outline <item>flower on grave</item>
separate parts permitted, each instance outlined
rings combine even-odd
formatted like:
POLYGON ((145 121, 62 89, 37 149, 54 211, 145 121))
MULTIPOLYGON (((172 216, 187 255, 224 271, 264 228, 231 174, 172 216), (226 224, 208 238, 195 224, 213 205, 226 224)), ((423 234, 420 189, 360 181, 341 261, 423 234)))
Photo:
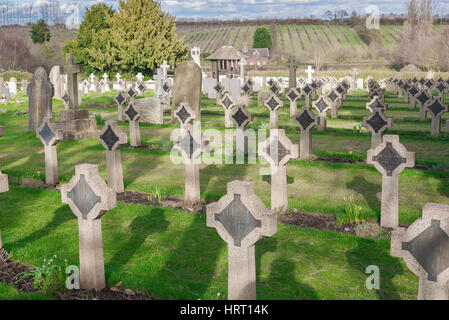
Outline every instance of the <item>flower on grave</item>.
POLYGON ((352 155, 353 153, 353 151, 350 151, 349 154, 352 155))

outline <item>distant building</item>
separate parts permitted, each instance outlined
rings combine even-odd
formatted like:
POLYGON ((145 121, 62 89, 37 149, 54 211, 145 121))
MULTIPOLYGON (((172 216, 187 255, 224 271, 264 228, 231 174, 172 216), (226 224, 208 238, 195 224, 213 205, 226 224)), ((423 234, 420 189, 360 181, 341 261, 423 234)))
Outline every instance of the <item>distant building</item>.
POLYGON ((236 49, 231 46, 223 46, 207 58, 212 64, 212 77, 218 80, 220 75, 225 75, 229 78, 234 78, 239 76, 240 68, 238 62, 245 56, 236 49))
POLYGON ((259 66, 268 64, 269 62, 270 55, 269 54, 269 49, 267 48, 262 48, 248 49, 248 43, 243 41, 242 46, 242 50, 239 51, 244 55, 246 60, 249 65, 255 65, 259 66))

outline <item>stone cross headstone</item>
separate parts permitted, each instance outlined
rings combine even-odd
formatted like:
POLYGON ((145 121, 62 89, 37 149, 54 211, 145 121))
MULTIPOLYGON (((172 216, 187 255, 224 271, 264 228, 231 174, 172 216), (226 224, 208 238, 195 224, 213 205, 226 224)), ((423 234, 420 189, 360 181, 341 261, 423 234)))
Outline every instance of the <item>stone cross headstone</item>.
POLYGON ((399 141, 399 136, 395 135, 385 135, 383 138, 383 142, 375 149, 368 150, 367 159, 367 163, 374 165, 379 172, 382 173, 382 190, 381 213, 381 217, 380 226, 387 228, 397 228, 399 225, 398 202, 399 198, 398 189, 398 176, 404 169, 413 167, 415 163, 415 154, 407 151, 403 145, 399 141))
POLYGON ((194 112, 190 107, 187 102, 183 102, 185 103, 181 103, 180 107, 175 111, 175 115, 179 122, 180 122, 181 128, 188 124, 195 118, 194 113, 194 112))
POLYGON ((314 126, 318 123, 318 118, 308 107, 303 107, 297 115, 295 115, 294 120, 299 126, 301 131, 300 138, 300 159, 308 159, 313 156, 312 149, 312 136, 311 131, 314 126))
POLYGON ((254 187, 252 182, 233 181, 227 184, 227 194, 217 202, 207 205, 207 226, 215 228, 220 236, 228 244, 228 300, 256 300, 256 276, 255 243, 264 236, 273 236, 277 231, 277 214, 273 211, 266 208, 263 203, 254 193, 254 187))
POLYGON ((140 111, 135 108, 133 103, 130 102, 127 108, 125 109, 124 113, 129 121, 130 141, 130 146, 133 147, 137 147, 141 146, 141 139, 139 123, 140 117, 140 111))
POLYGON ((45 159, 46 185, 56 185, 58 182, 58 171, 57 150, 56 146, 59 141, 62 140, 62 135, 58 130, 54 121, 51 117, 43 120, 42 124, 37 128, 36 133, 37 136, 41 141, 44 145, 45 159))
POLYGON ((162 74, 163 72, 164 79, 167 78, 168 73, 168 69, 172 66, 168 65, 166 60, 164 60, 162 65, 160 67, 162 70, 162 74))
MULTIPOLYGON (((9 190, 8 176, 7 175, 2 173, 1 170, 1 166, 0 168, 0 194, 10 191, 9 190)), ((1 229, 0 232, 0 249, 2 249, 2 244, 1 229)))
POLYGON ((411 99, 410 104, 410 108, 413 109, 416 107, 416 96, 419 92, 419 91, 414 84, 413 86, 410 87, 410 89, 408 89, 408 93, 409 93, 411 99))
POLYGON ((216 105, 220 105, 221 99, 225 89, 224 90, 224 86, 219 82, 218 81, 214 87, 215 92, 216 90, 216 105))
POLYGON ((374 149, 382 143, 382 138, 383 132, 387 129, 392 128, 392 119, 386 117, 384 113, 382 108, 375 108, 373 113, 368 117, 363 118, 363 126, 372 132, 372 136, 371 143, 371 149, 374 149))
POLYGON ((289 88, 296 88, 296 71, 299 66, 299 64, 296 60, 296 57, 294 56, 290 56, 287 62, 287 66, 289 69, 289 88))
POLYGON ((247 59, 243 58, 238 62, 240 69, 240 80, 242 85, 246 82, 245 75, 245 69, 244 69, 247 64, 246 60, 247 59))
POLYGON ((388 109, 388 104, 384 103, 378 96, 374 96, 372 100, 368 103, 366 105, 366 109, 367 109, 372 113, 377 109, 381 109, 383 113, 384 111, 388 109))
POLYGON ((312 76, 315 71, 316 70, 312 70, 314 69, 309 65, 307 69, 304 71, 306 72, 308 76, 307 79, 307 83, 310 84, 312 83, 313 77, 314 76, 312 76))
POLYGON ((184 201, 187 206, 192 206, 201 201, 200 186, 200 157, 204 148, 202 141, 201 133, 199 129, 200 121, 194 121, 194 125, 186 124, 181 128, 181 136, 179 140, 175 142, 175 150, 178 150, 183 156, 185 167, 185 190, 184 201))
POLYGON ((194 62, 201 68, 201 59, 200 48, 196 47, 195 47, 191 49, 191 56, 194 62))
POLYGON ((286 169, 287 164, 291 159, 295 159, 299 156, 298 145, 295 145, 286 137, 284 129, 271 129, 269 138, 259 144, 259 154, 267 160, 271 168, 271 209, 277 211, 284 211, 288 210, 287 176, 286 169))
POLYGON ((309 107, 311 106, 310 103, 311 93, 313 92, 313 88, 308 84, 306 84, 301 90, 303 94, 305 97, 305 107, 309 107))
POLYGON ((420 113, 419 118, 421 122, 427 118, 427 110, 425 107, 426 103, 430 100, 431 100, 432 96, 425 91, 426 90, 422 90, 415 96, 416 98, 416 100, 419 105, 420 109, 420 113))
POLYGON ((28 124, 28 131, 35 131, 41 124, 44 118, 53 118, 52 107, 52 99, 54 95, 54 90, 53 86, 49 80, 46 72, 44 68, 40 67, 36 69, 36 70, 30 84, 27 89, 27 93, 29 100, 29 110, 28 115, 29 119, 28 124))
POLYGON ((115 95, 114 99, 118 106, 118 116, 117 118, 119 122, 123 122, 124 121, 123 116, 124 115, 123 111, 123 107, 124 105, 127 101, 126 95, 120 90, 116 96, 115 95))
POLYGON ((338 110, 340 102, 342 98, 340 94, 335 90, 331 90, 331 92, 326 96, 327 98, 331 103, 331 118, 333 119, 337 119, 338 117, 338 110))
POLYGON ((110 92, 109 79, 109 77, 107 73, 104 73, 103 76, 103 92, 110 92))
POLYGON ((231 118, 232 112, 233 107, 234 109, 235 103, 235 102, 232 96, 228 93, 226 93, 220 103, 220 105, 224 108, 225 114, 225 128, 232 128, 233 126, 233 122, 231 118))
POLYGON ((448 106, 444 104, 443 103, 439 97, 434 97, 434 98, 428 101, 427 102, 424 106, 426 110, 430 113, 432 118, 431 127, 431 135, 434 136, 438 136, 440 135, 441 127, 441 118, 444 113, 448 111, 448 106))
POLYGON ((281 90, 281 86, 277 83, 279 82, 273 81, 269 88, 271 94, 275 95, 279 94, 281 90))
POLYGON ((82 164, 75 167, 75 176, 71 179, 69 183, 61 186, 62 203, 67 204, 78 219, 79 237, 80 280, 80 287, 83 289, 100 291, 106 287, 104 268, 101 217, 108 211, 116 207, 116 195, 115 191, 107 186, 100 176, 98 170, 98 166, 89 164, 82 164))
POLYGON ((353 91, 354 89, 355 91, 356 85, 356 79, 359 74, 358 70, 356 69, 358 68, 353 68, 351 75, 351 79, 352 83, 351 83, 353 91))
POLYGON ((236 127, 235 133, 236 139, 236 152, 240 153, 244 153, 248 152, 248 136, 246 132, 246 127, 254 120, 254 116, 248 111, 244 105, 237 105, 234 112, 232 113, 231 117, 236 127), (241 144, 243 140, 243 145, 241 144))
POLYGON ((253 91, 253 85, 252 81, 249 81, 249 80, 245 82, 242 88, 242 90, 244 94, 244 95, 249 97, 253 91))
POLYGON ((327 127, 327 112, 331 107, 332 103, 328 99, 326 96, 319 96, 321 97, 317 100, 313 102, 312 106, 318 111, 319 115, 318 127, 318 131, 322 132, 326 131, 327 127))
POLYGON ((419 277, 418 296, 418 300, 448 300, 449 282, 449 206, 441 204, 427 203, 423 208, 423 212, 422 217, 417 220, 407 228, 398 228, 394 230, 391 236, 391 255, 397 257, 402 258, 407 266, 413 273, 419 277))
POLYGON ((278 109, 282 107, 283 103, 275 94, 271 94, 265 101, 265 105, 270 111, 270 128, 273 129, 278 128, 278 109))
POLYGON ((67 82, 69 99, 69 109, 78 109, 79 105, 78 92, 78 74, 84 71, 83 65, 75 64, 76 62, 75 56, 67 52, 66 59, 66 64, 61 69, 61 73, 67 74, 68 80, 67 82))
POLYGON ((174 111, 179 107, 182 102, 187 102, 194 113, 194 120, 201 120, 201 99, 202 77, 202 73, 200 67, 192 61, 187 61, 178 65, 175 71, 172 100, 172 113, 171 124, 175 123, 174 111))
POLYGON ((123 178, 123 173, 120 150, 120 146, 127 143, 127 136, 118 126, 116 121, 108 120, 110 121, 106 121, 104 128, 100 132, 98 137, 98 141, 104 146, 107 151, 106 159, 107 165, 107 170, 108 184, 109 188, 114 189, 117 193, 121 193, 125 192, 123 178))
POLYGON ((287 98, 290 102, 290 116, 293 117, 297 112, 297 101, 300 97, 300 95, 296 88, 291 88, 286 92, 286 96, 287 98))
POLYGON ((67 92, 66 91, 62 97, 62 100, 64 104, 64 107, 66 111, 69 110, 69 100, 70 102, 69 96, 67 92))

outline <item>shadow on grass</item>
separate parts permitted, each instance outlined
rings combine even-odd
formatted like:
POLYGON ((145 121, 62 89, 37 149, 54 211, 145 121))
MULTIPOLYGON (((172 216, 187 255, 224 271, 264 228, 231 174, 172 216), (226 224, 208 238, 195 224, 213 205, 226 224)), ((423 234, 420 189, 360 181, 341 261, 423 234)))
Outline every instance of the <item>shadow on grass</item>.
MULTIPOLYGON (((400 300, 401 298, 395 285, 393 284, 392 279, 397 275, 404 273, 404 271, 399 259, 391 256, 389 251, 389 247, 380 247, 373 239, 359 238, 357 241, 357 247, 353 250, 345 253, 347 262, 355 271, 359 273, 361 279, 365 280, 372 274, 366 274, 366 267, 373 265, 379 267, 380 275, 380 289, 375 291, 380 300, 400 300)), ((368 290, 365 286, 365 283, 362 283, 363 289, 368 290)))
POLYGON ((107 265, 113 264, 115 268, 120 268, 128 263, 129 261, 143 244, 148 236, 155 233, 161 233, 167 230, 169 223, 165 218, 164 211, 160 208, 153 208, 149 213, 143 216, 136 216, 129 227, 131 235, 126 244, 123 245, 118 252, 116 252, 114 256, 107 265))
POLYGON ((13 244, 15 250, 22 248, 33 242, 37 241, 42 238, 48 235, 56 230, 63 224, 71 220, 77 219, 76 217, 71 211, 68 205, 64 205, 55 210, 52 216, 51 220, 46 226, 39 230, 35 231, 24 238, 19 240, 13 244))
POLYGON ((365 177, 357 176, 351 181, 346 184, 348 188, 353 190, 363 196, 369 207, 376 215, 378 220, 380 220, 381 201, 378 199, 377 194, 378 191, 381 191, 381 187, 377 184, 367 181, 365 177))
MULTIPOLYGON (((291 296, 287 299, 317 300, 318 298, 316 291, 311 287, 309 285, 298 282, 295 278, 296 270, 295 263, 287 258, 278 255, 271 263, 270 268, 270 273, 267 281, 260 282, 259 285, 267 288, 270 292, 282 292, 286 287, 290 288, 285 292, 293 291, 294 296, 291 296)), ((276 252, 278 245, 278 241, 274 238, 267 237, 262 239, 259 246, 256 243, 256 268, 257 282, 260 279, 261 257, 265 254, 276 252)), ((266 295, 263 293, 259 293, 259 295, 266 295)), ((272 299, 271 295, 268 299, 272 299)))

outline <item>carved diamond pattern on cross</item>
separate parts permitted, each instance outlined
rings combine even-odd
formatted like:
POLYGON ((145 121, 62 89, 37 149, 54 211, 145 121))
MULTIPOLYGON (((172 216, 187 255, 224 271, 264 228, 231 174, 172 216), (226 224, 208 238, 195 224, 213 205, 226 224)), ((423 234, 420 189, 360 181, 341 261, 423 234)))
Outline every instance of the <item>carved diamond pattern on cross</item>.
POLYGON ((119 105, 123 105, 123 104, 126 100, 125 96, 123 95, 121 91, 120 91, 116 97, 115 96, 115 100, 118 104, 119 105))
POLYGON ((69 96, 67 92, 65 92, 64 96, 62 98, 65 104, 68 104, 69 102, 70 97, 69 96))
POLYGON ((339 97, 339 95, 333 90, 332 90, 327 97, 328 97, 329 100, 333 103, 335 103, 339 97))
POLYGON ((412 240, 408 242, 402 242, 402 250, 405 250, 409 252, 423 268, 428 273, 428 280, 436 282, 439 274, 440 274, 449 268, 449 254, 441 254, 449 252, 449 237, 441 228, 439 220, 432 219, 430 226, 412 240))
POLYGON ((296 89, 295 88, 291 88, 287 94, 287 97, 291 102, 295 102, 299 97, 299 95, 296 89))
POLYGON ((87 220, 88 215, 97 203, 101 203, 101 197, 97 196, 95 193, 86 181, 84 174, 81 174, 79 180, 76 184, 72 190, 67 193, 67 197, 72 200, 82 215, 82 219, 87 220))
POLYGON ((194 117, 194 113, 192 109, 190 107, 187 102, 184 102, 180 104, 179 108, 175 111, 175 115, 181 123, 183 125, 184 125, 190 122, 194 117))
POLYGON ((229 109, 233 107, 234 105, 234 101, 232 99, 229 94, 226 94, 224 98, 221 100, 221 104, 225 109, 229 109))
POLYGON ((330 107, 330 104, 327 100, 326 102, 326 98, 322 97, 319 98, 321 99, 319 99, 313 103, 313 107, 318 111, 321 113, 323 113, 327 111, 330 107))
POLYGON ((221 83, 217 83, 214 87, 214 90, 219 94, 221 94, 224 90, 224 88, 222 84, 221 83))
POLYGON ((417 96, 415 95, 420 91, 414 86, 412 86, 408 91, 411 96, 413 97, 417 96))
POLYGON ((232 117, 235 121, 237 123, 238 127, 242 127, 245 122, 248 121, 249 118, 248 117, 243 111, 241 107, 239 107, 236 112, 232 115, 232 117))
POLYGON ((114 132, 111 126, 109 124, 107 129, 100 137, 105 143, 110 151, 112 151, 113 148, 116 143, 120 140, 114 132))
POLYGON ((231 203, 230 203, 219 213, 215 214, 215 220, 221 223, 222 225, 232 238, 235 246, 240 247, 241 245, 241 241, 253 231, 254 229, 262 227, 261 220, 254 219, 254 217, 245 205, 242 203, 240 194, 233 194, 234 197, 231 203))
POLYGON ((367 119, 366 123, 373 129, 375 133, 377 133, 381 131, 388 126, 388 121, 386 121, 382 115, 382 111, 378 109, 376 109, 372 115, 367 119))
POLYGON ((51 129, 48 124, 48 122, 46 122, 43 127, 42 130, 39 131, 39 135, 45 143, 48 146, 51 141, 55 136, 55 134, 51 129))
POLYGON ((277 97, 277 96, 273 94, 266 100, 265 104, 270 110, 274 112, 275 111, 281 107, 282 105, 281 101, 277 97))
POLYGON ((130 104, 126 110, 125 113, 131 122, 132 121, 137 121, 140 116, 140 113, 136 110, 132 104, 130 104))
POLYGON ((388 107, 388 105, 383 102, 378 96, 374 96, 372 100, 368 103, 366 105, 366 109, 367 109, 372 113, 373 113, 375 109, 380 109, 383 111, 385 111, 388 107))
POLYGON ((302 109, 298 115, 295 118, 296 121, 301 128, 302 130, 306 130, 315 123, 314 114, 307 108, 302 108, 302 109))
POLYGON ((372 160, 379 163, 386 171, 388 176, 392 176, 393 171, 401 165, 406 163, 407 159, 401 156, 394 148, 391 142, 387 142, 385 147, 379 154, 372 157, 372 160))
POLYGON ((272 94, 277 95, 280 91, 281 89, 277 82, 273 82, 273 83, 270 87, 270 92, 272 92, 272 94))
POLYGON ((135 98, 135 97, 137 93, 133 90, 132 86, 128 91, 129 92, 127 92, 130 98, 135 98))
POLYGON ((432 115, 436 117, 440 115, 448 110, 448 107, 442 103, 438 97, 435 97, 435 98, 427 102, 425 105, 426 108, 431 111, 432 115))
POLYGON ((422 105, 423 105, 428 102, 431 98, 425 91, 421 91, 416 97, 416 100, 422 105))

